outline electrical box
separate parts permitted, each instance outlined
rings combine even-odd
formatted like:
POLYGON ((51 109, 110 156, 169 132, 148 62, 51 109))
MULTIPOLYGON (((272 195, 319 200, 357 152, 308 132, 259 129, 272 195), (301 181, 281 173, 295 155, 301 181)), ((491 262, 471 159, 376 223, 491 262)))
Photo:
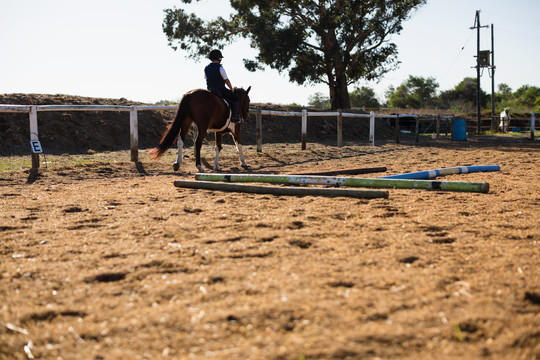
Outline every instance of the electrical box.
POLYGON ((480 67, 489 67, 490 65, 490 59, 491 53, 489 50, 479 51, 478 63, 480 67))

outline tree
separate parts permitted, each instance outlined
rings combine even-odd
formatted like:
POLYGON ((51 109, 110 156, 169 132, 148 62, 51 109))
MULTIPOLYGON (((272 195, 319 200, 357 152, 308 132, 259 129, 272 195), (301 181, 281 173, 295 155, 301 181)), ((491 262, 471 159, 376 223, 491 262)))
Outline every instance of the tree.
POLYGON ((352 107, 376 108, 380 108, 380 104, 375 94, 375 91, 371 88, 363 86, 364 87, 356 88, 350 95, 350 102, 352 107))
MULTIPOLYGON (((402 22, 408 19, 410 13, 424 4, 426 0, 272 0, 229 0, 234 11, 228 20, 221 17, 210 21, 201 20, 194 14, 188 14, 182 9, 166 9, 163 29, 171 47, 189 51, 187 55, 196 58, 207 55, 210 49, 222 47, 238 37, 250 39, 252 48, 259 50, 255 59, 244 59, 245 67, 252 72, 266 65, 281 72, 288 71, 290 81, 300 84, 310 84, 324 83, 328 85, 332 108, 350 108, 350 101, 347 86, 361 79, 375 80, 398 66, 396 45, 389 41, 390 36, 402 31, 402 22)), ((188 5, 193 0, 180 0, 188 5)))
POLYGON ((439 85, 432 77, 426 79, 426 78, 409 75, 409 78, 400 85, 394 92, 389 95, 388 102, 390 107, 401 108, 427 108, 434 105, 436 100, 437 92, 439 85))
POLYGON ((514 93, 514 97, 517 103, 522 106, 529 108, 533 108, 536 106, 540 105, 540 88, 533 86, 527 85, 523 85, 514 93))
POLYGON ((504 83, 502 83, 498 85, 498 92, 502 99, 503 99, 507 100, 512 98, 512 90, 510 86, 504 83))
MULTIPOLYGON (((443 91, 440 95, 440 98, 443 106, 450 108, 459 108, 465 110, 469 110, 476 107, 477 101, 476 88, 477 80, 476 78, 466 77, 452 90, 443 91)), ((481 89, 480 98, 480 105, 485 107, 487 98, 487 94, 481 89)))
POLYGON ((324 109, 328 109, 330 106, 330 99, 322 93, 318 92, 314 94, 310 96, 309 95, 308 104, 309 106, 314 108, 323 110, 324 109))

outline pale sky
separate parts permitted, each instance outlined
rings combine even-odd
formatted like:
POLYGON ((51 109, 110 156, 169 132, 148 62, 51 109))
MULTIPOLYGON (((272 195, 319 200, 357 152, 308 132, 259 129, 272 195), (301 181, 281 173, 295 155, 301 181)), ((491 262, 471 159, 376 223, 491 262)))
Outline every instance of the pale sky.
MULTIPOLYGON (((60 94, 110 98, 125 98, 130 100, 152 103, 162 100, 177 100, 190 89, 205 87, 203 69, 208 60, 195 61, 187 58, 185 52, 171 50, 162 29, 165 8, 182 7, 211 19, 219 15, 228 18, 229 2, 225 0, 204 0, 187 5, 175 0, 0 0, 0 93, 27 93, 60 94)), ((466 77, 476 77, 476 30, 472 30, 476 10, 480 10, 481 26, 494 24, 495 52, 495 84, 506 83, 515 91, 523 85, 540 86, 540 74, 538 67, 540 48, 537 37, 540 11, 540 0, 429 0, 404 26, 404 31, 392 40, 398 45, 400 69, 388 74, 378 83, 360 82, 349 87, 350 92, 357 86, 373 87, 381 100, 390 85, 397 87, 411 75, 434 78, 440 85, 439 90, 450 90, 466 77)), ((269 69, 253 73, 247 71, 243 66, 242 58, 254 58, 255 52, 246 40, 241 40, 221 50, 224 56, 223 64, 233 85, 246 88, 252 85, 251 102, 307 105, 309 96, 317 92, 328 94, 326 85, 302 86, 288 82, 288 76, 269 69)), ((491 29, 481 29, 481 50, 491 50, 491 29)), ((491 81, 486 68, 481 79, 482 89, 491 94, 491 81)))

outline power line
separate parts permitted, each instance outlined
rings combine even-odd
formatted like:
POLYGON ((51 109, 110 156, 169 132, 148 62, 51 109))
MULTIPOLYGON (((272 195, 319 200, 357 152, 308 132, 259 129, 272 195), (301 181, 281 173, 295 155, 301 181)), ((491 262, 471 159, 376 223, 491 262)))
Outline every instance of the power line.
POLYGON ((462 46, 460 50, 449 67, 447 71, 444 75, 442 79, 444 81, 452 69, 458 59, 467 45, 474 34, 474 33, 475 32, 471 31, 470 35, 463 46, 462 46))

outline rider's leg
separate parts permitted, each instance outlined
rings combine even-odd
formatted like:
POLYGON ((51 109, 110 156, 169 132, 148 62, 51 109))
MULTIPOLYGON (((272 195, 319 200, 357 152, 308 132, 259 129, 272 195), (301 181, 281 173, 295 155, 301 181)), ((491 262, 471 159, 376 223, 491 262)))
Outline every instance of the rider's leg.
POLYGON ((231 109, 232 113, 231 121, 234 123, 238 123, 242 122, 242 118, 241 120, 238 114, 239 102, 240 101, 233 101, 231 105, 231 109))

